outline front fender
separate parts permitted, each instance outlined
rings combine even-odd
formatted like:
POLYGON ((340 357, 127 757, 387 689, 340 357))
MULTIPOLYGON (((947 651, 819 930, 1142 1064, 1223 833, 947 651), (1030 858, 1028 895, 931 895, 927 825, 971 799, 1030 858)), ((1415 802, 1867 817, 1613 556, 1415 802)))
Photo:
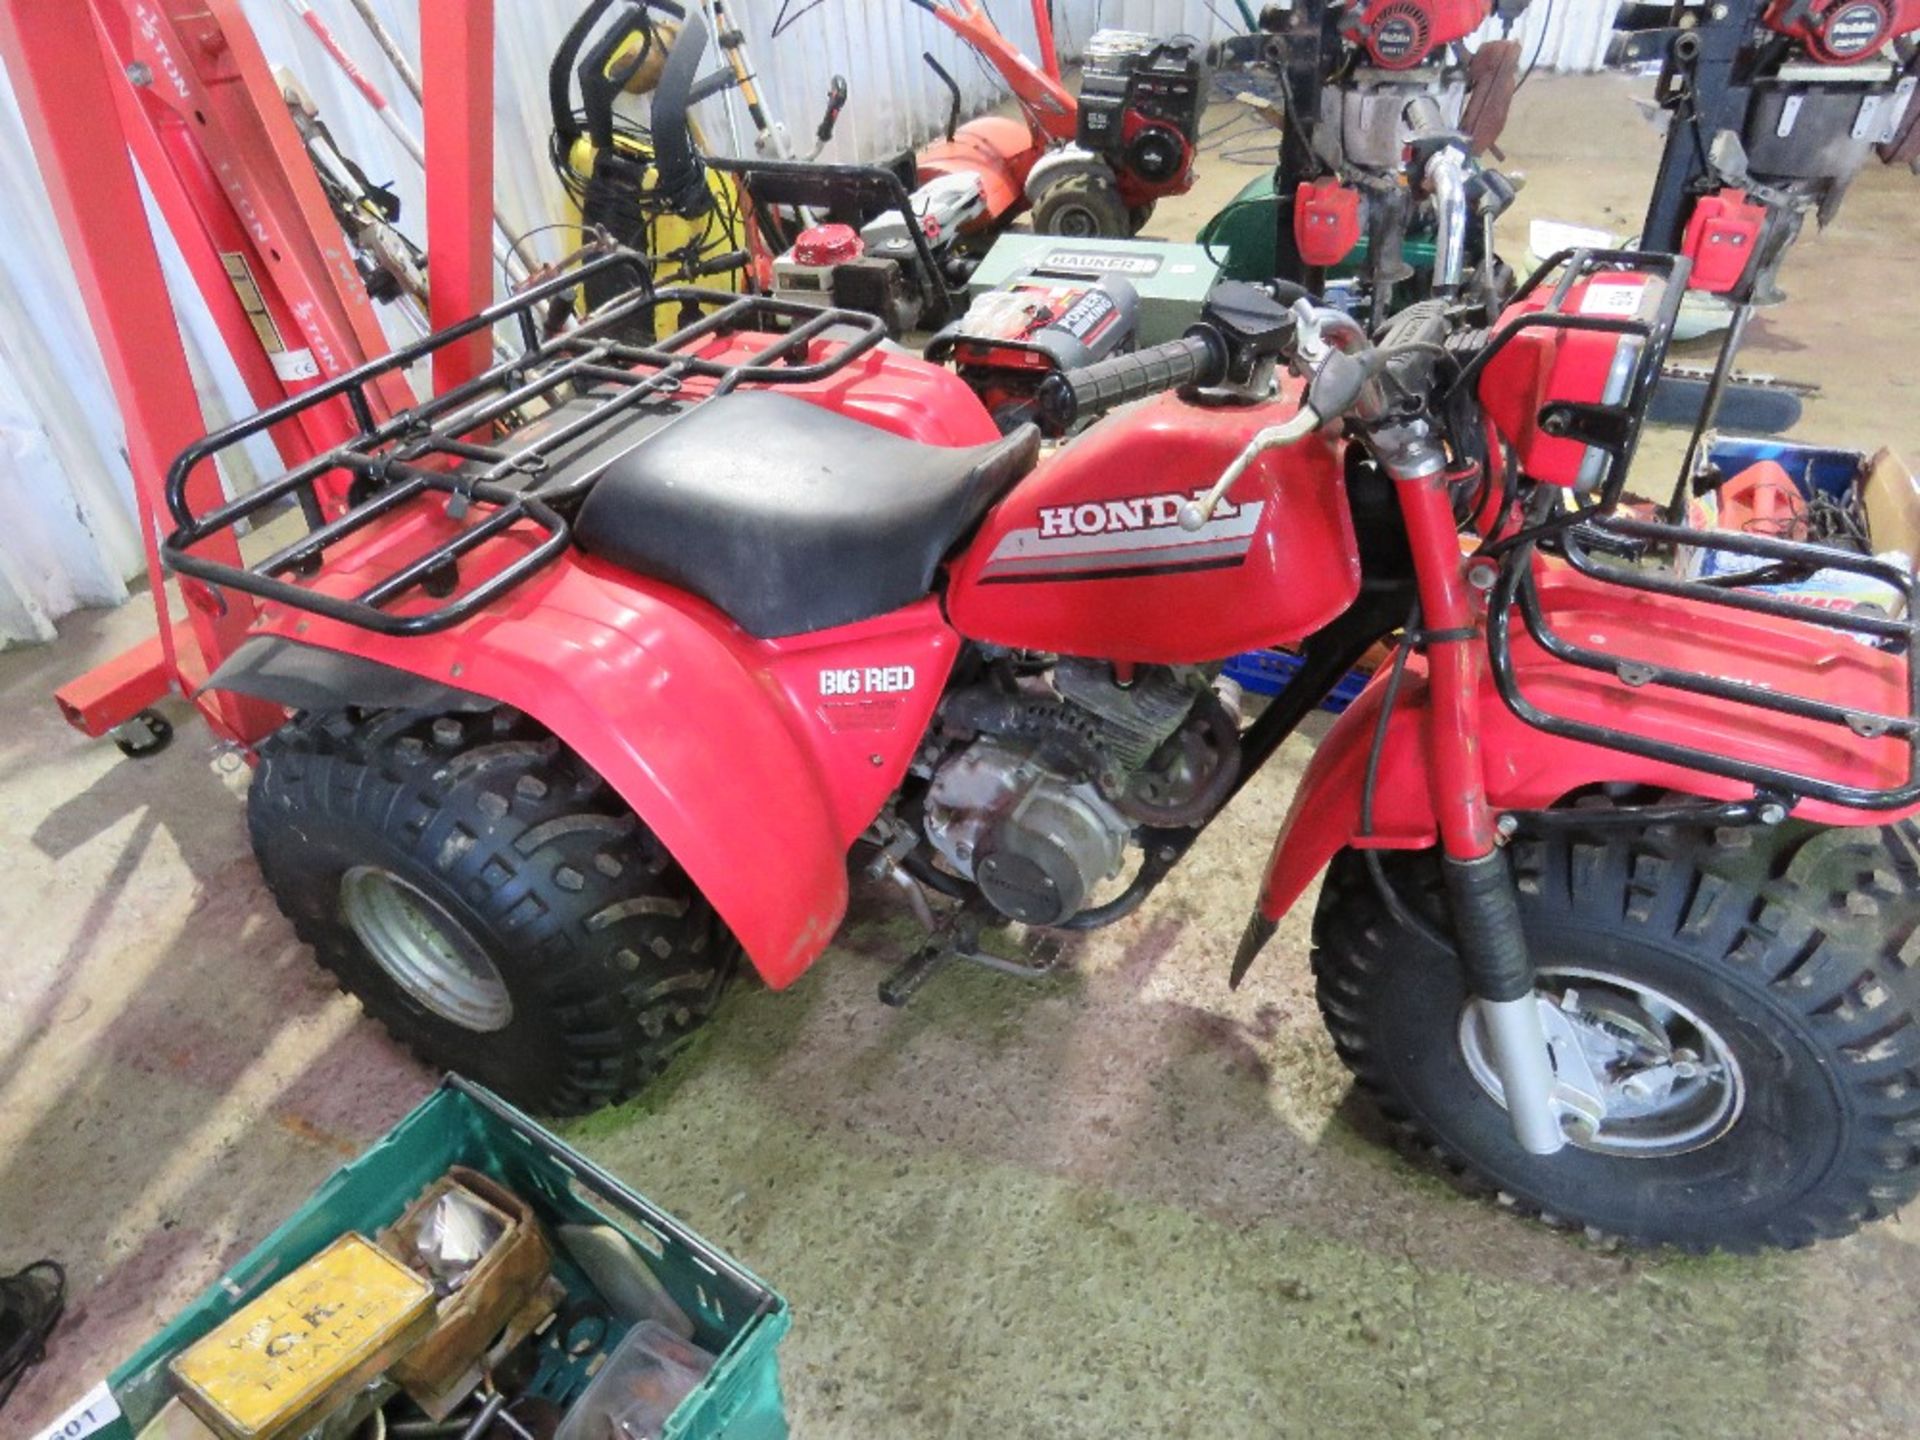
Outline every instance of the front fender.
MULTIPOLYGON (((263 632, 419 678, 423 688, 385 691, 511 705, 536 720, 572 749, 628 802, 711 902, 770 986, 789 985, 826 946, 844 916, 848 894, 844 820, 819 763, 797 732, 779 686, 723 617, 700 603, 570 554, 474 620, 444 632, 414 637, 385 637, 311 615, 272 614, 263 632)), ((378 695, 334 694, 335 703, 383 703, 378 695)))
MULTIPOLYGON (((1811 625, 1623 591, 1558 570, 1543 574, 1542 596, 1555 626, 1599 648, 1785 692, 1814 693, 1870 712, 1899 713, 1905 705, 1904 660, 1811 625)), ((1538 648, 1521 632, 1512 647, 1521 692, 1556 716, 1674 742, 1778 772, 1821 776, 1864 789, 1896 790, 1906 784, 1911 750, 1892 734, 1873 739, 1742 704, 1648 686, 1632 688, 1613 676, 1574 667, 1538 648)), ((1270 922, 1282 916, 1341 848, 1426 848, 1438 835, 1424 746, 1430 699, 1425 660, 1412 656, 1381 750, 1371 833, 1361 833, 1360 797, 1385 685, 1380 675, 1331 728, 1307 767, 1270 858, 1258 910, 1270 922)), ((1714 800, 1749 800, 1753 785, 1689 767, 1549 734, 1519 719, 1484 673, 1477 696, 1478 731, 1489 804, 1495 811, 1547 809, 1582 787, 1615 781, 1714 800)), ((1914 814, 1920 806, 1869 810, 1810 800, 1795 807, 1795 817, 1829 826, 1881 825, 1914 814)))

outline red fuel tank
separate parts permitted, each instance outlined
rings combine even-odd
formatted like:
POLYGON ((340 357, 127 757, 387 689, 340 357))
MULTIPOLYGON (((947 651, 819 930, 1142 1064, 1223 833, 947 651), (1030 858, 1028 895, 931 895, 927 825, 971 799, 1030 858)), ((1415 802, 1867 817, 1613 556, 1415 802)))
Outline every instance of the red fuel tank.
POLYGON ((1299 641, 1349 607, 1359 591, 1360 569, 1339 452, 1322 434, 1263 456, 1244 473, 1208 524, 1190 532, 1178 523, 1181 504, 1210 488, 1255 432, 1294 413, 1298 392, 1291 387, 1285 399, 1254 407, 1197 406, 1168 394, 1108 417, 1041 465, 996 507, 952 570, 947 609, 953 625, 970 639, 1020 648, 1141 663, 1204 663, 1263 646, 1299 641))

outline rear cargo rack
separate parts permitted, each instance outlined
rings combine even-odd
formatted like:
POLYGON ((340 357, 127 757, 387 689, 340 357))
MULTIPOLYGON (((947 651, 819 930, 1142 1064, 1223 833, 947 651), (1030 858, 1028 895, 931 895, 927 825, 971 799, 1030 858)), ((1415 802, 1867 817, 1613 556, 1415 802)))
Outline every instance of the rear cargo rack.
POLYGON ((1713 674, 1665 666, 1644 657, 1616 654, 1577 642, 1553 628, 1538 589, 1535 541, 1508 550, 1489 601, 1488 642, 1493 679, 1502 699, 1521 720, 1554 736, 1594 744, 1751 784, 1760 796, 1816 800, 1863 810, 1895 809, 1920 801, 1920 671, 1914 660, 1920 634, 1920 579, 1896 566, 1854 552, 1746 533, 1705 531, 1621 517, 1589 519, 1558 533, 1554 548, 1571 568, 1590 580, 1651 596, 1674 597, 1730 611, 1793 620, 1900 658, 1905 670, 1904 714, 1853 708, 1816 695, 1789 693, 1713 674), (1872 789, 1829 776, 1785 772, 1682 743, 1552 714, 1523 692, 1512 649, 1512 613, 1516 608, 1533 643, 1563 664, 1607 675, 1634 689, 1664 690, 1728 702, 1842 731, 1862 743, 1898 738, 1909 748, 1905 782, 1872 789), (1821 570, 1838 571, 1882 583, 1903 600, 1899 616, 1831 610, 1749 588, 1790 574, 1805 576, 1821 570), (1717 552, 1751 564, 1736 572, 1698 580, 1663 570, 1603 562, 1597 555, 1683 547, 1717 552))
POLYGON ((741 385, 802 384, 831 375, 886 338, 883 322, 869 315, 683 286, 653 289, 642 256, 612 249, 475 315, 200 440, 175 459, 167 474, 167 504, 177 527, 161 544, 165 563, 177 573, 390 636, 420 635, 460 623, 558 558, 570 543, 570 525, 557 505, 578 495, 599 471, 557 477, 551 471, 558 455, 647 403, 672 403, 689 378, 709 380, 703 399, 722 395, 741 385), (344 405, 356 431, 349 439, 216 508, 195 515, 187 500, 188 481, 199 467, 255 436, 325 406, 344 405), (383 518, 439 496, 454 531, 400 559, 390 571, 352 596, 328 594, 301 582, 321 574, 328 550, 383 518), (369 398, 371 388, 446 347, 505 324, 517 327, 521 351, 440 395, 380 421, 369 398), (291 499, 298 502, 308 525, 304 534, 250 565, 231 565, 193 553, 197 546, 291 499), (623 271, 641 282, 570 329, 543 337, 539 321, 574 288, 608 271, 623 271), (463 589, 458 571, 461 559, 515 530, 526 542, 512 558, 463 589), (710 307, 701 318, 657 342, 635 336, 653 307, 677 304, 710 307), (782 331, 745 358, 721 360, 695 352, 702 343, 740 331, 782 331), (503 445, 498 431, 531 412, 557 422, 503 445), (395 603, 422 595, 446 601, 434 608, 395 612, 395 603), (335 493, 346 480, 347 507, 328 515, 329 485, 335 493), (814 360, 811 343, 831 332, 836 349, 814 360))

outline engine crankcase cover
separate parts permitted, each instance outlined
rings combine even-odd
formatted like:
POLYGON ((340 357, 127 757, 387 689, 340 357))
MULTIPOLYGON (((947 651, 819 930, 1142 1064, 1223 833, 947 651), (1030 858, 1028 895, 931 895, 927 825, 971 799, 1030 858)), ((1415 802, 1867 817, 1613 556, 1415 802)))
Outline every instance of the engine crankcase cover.
POLYGON ((1095 886, 1119 872, 1128 824, 1086 787, 1068 788, 1046 781, 1028 792, 1015 809, 993 826, 976 857, 975 880, 990 903, 1007 916, 1031 925, 1056 925, 1084 909, 1095 886))

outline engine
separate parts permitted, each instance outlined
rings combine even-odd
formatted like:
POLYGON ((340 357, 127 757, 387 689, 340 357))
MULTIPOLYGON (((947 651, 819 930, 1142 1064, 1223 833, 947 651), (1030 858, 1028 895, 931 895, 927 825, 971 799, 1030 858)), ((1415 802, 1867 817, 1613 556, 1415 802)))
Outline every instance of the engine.
POLYGON ((1347 41, 1363 47, 1373 64, 1387 70, 1407 70, 1425 63, 1435 50, 1466 38, 1487 19, 1488 8, 1483 0, 1368 0, 1345 11, 1340 22, 1340 32, 1347 41))
POLYGON ((1655 98, 1670 117, 1666 149, 1641 234, 1645 248, 1683 253, 1694 262, 1689 287, 1725 296, 1731 304, 1770 304, 1784 298, 1776 283, 1780 264, 1810 218, 1823 227, 1833 218, 1853 180, 1871 158, 1920 170, 1920 104, 1914 103, 1913 44, 1920 35, 1920 0, 1760 0, 1754 8, 1699 7, 1705 12, 1687 24, 1674 8, 1644 1, 1623 6, 1608 61, 1615 65, 1664 56, 1655 98))
POLYGON ((1105 158, 1116 174, 1132 176, 1141 186, 1157 191, 1183 186, 1192 160, 1206 98, 1205 74, 1195 46, 1189 42, 1158 43, 1149 36, 1130 31, 1100 30, 1089 39, 1084 60, 1076 142, 1082 149, 1105 158))
POLYGON ((1773 0, 1761 20, 1768 28, 1801 42, 1815 62, 1830 65, 1847 65, 1871 56, 1890 40, 1920 29, 1920 4, 1913 0, 1773 0))
POLYGON ((1056 664, 1048 687, 1034 680, 1012 689, 983 684, 950 695, 940 715, 943 732, 953 743, 933 770, 924 813, 926 837, 951 869, 974 882, 996 910, 1029 925, 1061 925, 1086 909, 1099 887, 1121 874, 1129 839, 1140 827, 1190 825, 1204 819, 1226 799, 1238 769, 1237 726, 1201 671, 1187 667, 1144 667, 1124 686, 1106 665, 1070 658, 1056 664))

